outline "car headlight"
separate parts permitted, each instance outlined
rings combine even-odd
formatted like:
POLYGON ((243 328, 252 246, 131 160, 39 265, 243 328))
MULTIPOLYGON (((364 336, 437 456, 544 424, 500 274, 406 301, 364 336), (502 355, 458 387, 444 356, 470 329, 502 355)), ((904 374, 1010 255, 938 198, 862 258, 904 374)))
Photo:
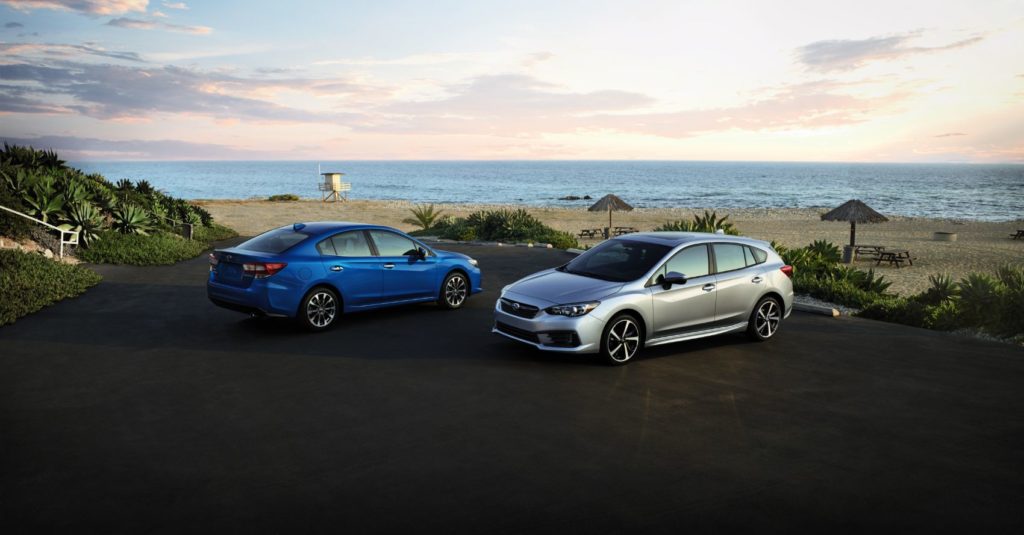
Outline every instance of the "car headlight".
POLYGON ((571 317, 576 317, 584 315, 596 308, 601 303, 597 301, 592 302, 558 305, 550 307, 544 310, 549 314, 571 317))
POLYGON ((468 260, 469 264, 475 267, 479 266, 478 265, 478 261, 476 259, 470 258, 468 260))

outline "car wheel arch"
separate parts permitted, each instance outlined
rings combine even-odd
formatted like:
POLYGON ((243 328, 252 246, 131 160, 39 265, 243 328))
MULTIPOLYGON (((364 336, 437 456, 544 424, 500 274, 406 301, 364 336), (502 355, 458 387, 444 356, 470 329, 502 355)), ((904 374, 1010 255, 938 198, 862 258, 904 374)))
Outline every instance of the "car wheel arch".
POLYGON ((634 318, 638 321, 643 332, 645 340, 649 339, 651 334, 648 327, 648 321, 644 314, 638 309, 631 307, 624 307, 614 311, 613 313, 608 314, 608 321, 621 314, 628 314, 635 317, 634 318))
POLYGON ((303 296, 300 300, 296 310, 296 315, 300 315, 301 311, 302 305, 308 295, 316 289, 319 288, 326 288, 334 292, 338 298, 341 312, 344 312, 344 303, 345 301, 344 296, 340 289, 333 284, 325 281, 320 281, 310 284, 309 286, 302 295, 303 296))

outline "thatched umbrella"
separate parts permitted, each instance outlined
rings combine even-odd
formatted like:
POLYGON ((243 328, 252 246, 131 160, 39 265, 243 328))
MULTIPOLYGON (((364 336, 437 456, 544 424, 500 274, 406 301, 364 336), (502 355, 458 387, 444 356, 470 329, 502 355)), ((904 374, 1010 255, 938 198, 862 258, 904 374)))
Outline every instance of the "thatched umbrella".
POLYGON ((606 238, 610 236, 612 225, 612 211, 632 211, 633 207, 614 194, 608 194, 601 198, 588 209, 588 211, 595 212, 599 212, 608 211, 609 221, 606 233, 606 238))
POLYGON ((856 229, 856 223, 872 223, 889 221, 886 217, 872 209, 860 200, 851 200, 821 216, 821 220, 828 221, 849 221, 851 225, 850 240, 850 247, 855 247, 856 229))

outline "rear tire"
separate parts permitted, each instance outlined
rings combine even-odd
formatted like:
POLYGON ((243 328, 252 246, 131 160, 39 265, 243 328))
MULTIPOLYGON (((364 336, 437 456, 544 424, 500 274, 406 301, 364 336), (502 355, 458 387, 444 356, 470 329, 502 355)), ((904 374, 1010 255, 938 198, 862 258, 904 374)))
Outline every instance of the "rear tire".
POLYGON ((305 296, 301 302, 297 316, 298 321, 303 327, 312 332, 322 332, 328 330, 336 324, 341 312, 341 302, 336 292, 326 287, 316 287, 305 296))
POLYGON ((620 366, 632 361, 640 354, 644 341, 644 334, 639 320, 631 314, 625 313, 615 316, 608 322, 602 334, 601 345, 601 354, 607 364, 614 366, 620 366))
POLYGON ((764 341, 770 339, 777 333, 782 321, 783 311, 781 304, 775 298, 766 296, 760 300, 754 308, 752 312, 748 323, 747 334, 752 340, 759 341, 764 341))
POLYGON ((449 274, 444 280, 441 286, 437 301, 438 305, 443 308, 451 310, 461 308, 465 302, 469 295, 469 282, 467 277, 460 272, 455 271, 449 274))

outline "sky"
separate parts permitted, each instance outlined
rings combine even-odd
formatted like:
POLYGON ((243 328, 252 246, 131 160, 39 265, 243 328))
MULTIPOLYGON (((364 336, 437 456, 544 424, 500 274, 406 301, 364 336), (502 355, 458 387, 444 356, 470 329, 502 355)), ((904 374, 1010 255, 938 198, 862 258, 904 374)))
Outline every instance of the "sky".
POLYGON ((0 139, 55 150, 68 160, 194 160, 589 159, 1024 163, 1024 0, 944 1, 573 1, 294 1, 0 0, 0 139))

